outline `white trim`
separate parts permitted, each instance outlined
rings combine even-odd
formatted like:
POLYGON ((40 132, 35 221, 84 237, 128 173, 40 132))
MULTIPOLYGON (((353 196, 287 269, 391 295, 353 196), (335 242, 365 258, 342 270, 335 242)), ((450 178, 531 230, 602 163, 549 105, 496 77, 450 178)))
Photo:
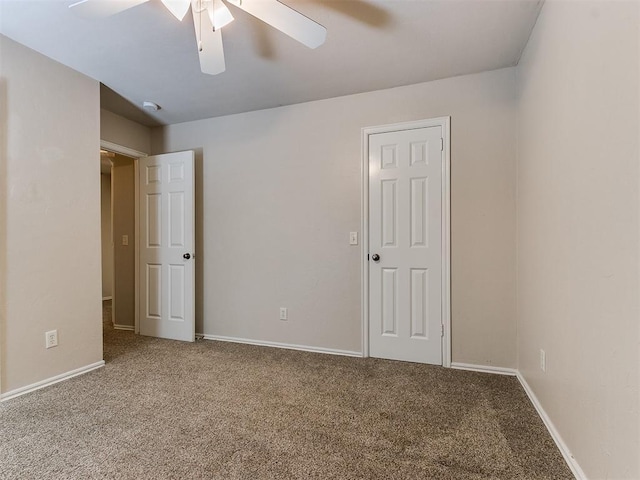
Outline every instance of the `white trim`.
POLYGON ((134 326, 128 325, 113 324, 113 328, 116 330, 130 331, 134 331, 134 326))
POLYGON ((588 478, 581 468, 557 430, 524 377, 518 370, 516 376, 545 425, 547 429, 561 453, 566 463, 577 480, 585 480, 588 478))
POLYGON ((100 148, 119 154, 133 158, 147 157, 149 154, 142 152, 120 145, 101 139, 100 142, 100 148))
POLYGON ((104 296, 106 297, 102 297, 102 301, 105 301, 112 300, 112 296, 104 296))
POLYGON ((537 412, 562 455, 569 468, 577 480, 588 480, 586 476, 552 422, 524 377, 517 369, 462 363, 456 362, 452 362, 450 367, 454 369, 502 375, 515 376, 522 386, 524 390, 537 412))
POLYGON ((512 376, 517 376, 517 370, 512 368, 508 368, 502 367, 471 364, 456 362, 451 362, 450 367, 453 369, 485 373, 512 376))
POLYGON ((445 117, 441 119, 442 124, 443 152, 444 156, 442 168, 442 208, 443 212, 442 219, 442 283, 443 287, 442 292, 442 311, 441 311, 443 326, 442 349, 442 365, 447 368, 451 366, 451 283, 450 270, 451 272, 451 247, 450 243, 451 233, 451 206, 450 202, 451 194, 450 155, 451 148, 450 143, 450 131, 451 117, 445 117))
POLYGON ((263 341, 257 340, 233 337, 213 335, 197 333, 195 337, 201 337, 206 340, 221 341, 225 342, 246 344, 259 346, 280 348, 285 349, 335 355, 354 357, 364 357, 361 352, 342 350, 320 347, 290 344, 278 342, 263 341))
POLYGON ((134 249, 134 324, 133 331, 138 335, 140 330, 139 313, 140 282, 139 273, 140 245, 140 229, 139 220, 140 216, 139 187, 139 159, 135 157, 134 162, 134 234, 135 236, 134 249))
POLYGON ((111 313, 111 323, 114 324, 116 319, 115 320, 116 304, 117 300, 116 295, 116 262, 115 247, 114 224, 114 162, 110 161, 111 165, 110 180, 110 223, 111 237, 110 241, 111 253, 111 290, 112 294, 111 313))
POLYGON ((368 209, 369 205, 369 168, 368 135, 363 128, 361 138, 361 150, 362 154, 361 165, 361 189, 362 193, 361 206, 361 242, 362 246, 361 255, 361 311, 362 313, 361 324, 362 333, 361 346, 364 357, 369 357, 369 261, 363 257, 369 254, 369 213, 368 209))
POLYGON ((450 196, 451 185, 450 172, 450 126, 451 118, 447 116, 424 120, 407 122, 379 126, 362 128, 361 141, 362 158, 361 163, 361 188, 362 194, 361 223, 362 233, 361 282, 362 286, 361 299, 362 348, 364 357, 369 357, 369 262, 363 257, 369 254, 368 222, 369 208, 369 136, 375 134, 438 126, 442 128, 443 147, 442 184, 442 293, 441 302, 442 308, 441 312, 444 329, 442 339, 442 366, 451 367, 451 311, 450 274, 451 264, 450 233, 451 227, 450 196))
POLYGON ((84 374, 96 369, 104 366, 105 364, 104 360, 76 369, 70 371, 17 389, 1 394, 0 399, 3 402, 17 397, 49 386, 82 374, 84 374))

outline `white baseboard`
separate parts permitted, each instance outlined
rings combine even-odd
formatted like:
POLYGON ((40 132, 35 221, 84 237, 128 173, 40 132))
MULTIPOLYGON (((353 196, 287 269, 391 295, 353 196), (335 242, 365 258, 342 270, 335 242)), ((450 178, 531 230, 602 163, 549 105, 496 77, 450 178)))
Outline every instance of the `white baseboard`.
MULTIPOLYGON (((552 422, 529 385, 520 372, 515 369, 500 367, 469 364, 456 362, 451 362, 451 368, 455 369, 512 376, 516 376, 560 451, 568 466, 577 480, 587 480, 586 476, 552 422)), ((196 334, 207 340, 220 341, 294 350, 353 357, 363 357, 361 352, 325 348, 248 339, 204 334, 196 334)), ((1 394, 0 401, 3 402, 57 383, 105 366, 104 360, 92 364, 1 394)), ((134 330, 132 326, 114 326, 114 328, 122 330, 134 330)))
POLYGON ((102 297, 103 302, 104 301, 108 300, 112 300, 112 296, 104 296, 106 297, 102 297))
POLYGON ((91 371, 104 366, 105 364, 104 360, 58 375, 5 393, 0 395, 0 401, 3 402, 40 389, 71 378, 91 371))
POLYGON ((487 373, 516 376, 529 398, 561 453, 571 471, 577 480, 587 480, 586 476, 560 435, 557 430, 530 387, 522 375, 517 369, 452 362, 451 368, 456 369, 487 373))
POLYGON ((565 443, 549 417, 542 406, 531 388, 521 373, 518 371, 516 376, 545 425, 550 434, 564 458, 568 466, 577 480, 587 480, 587 477, 581 468, 565 443))
POLYGON ((128 325, 113 324, 113 328, 116 330, 133 331, 134 331, 134 326, 128 325))
POLYGON ((363 356, 361 352, 342 350, 319 347, 272 342, 233 337, 203 334, 195 334, 207 340, 222 341, 226 342, 247 344, 259 346, 271 347, 310 352, 353 357, 361 357, 363 356))
POLYGON ((485 373, 498 374, 502 375, 515 376, 518 374, 516 369, 502 367, 481 365, 471 364, 456 362, 451 362, 451 368, 460 370, 464 370, 485 373))

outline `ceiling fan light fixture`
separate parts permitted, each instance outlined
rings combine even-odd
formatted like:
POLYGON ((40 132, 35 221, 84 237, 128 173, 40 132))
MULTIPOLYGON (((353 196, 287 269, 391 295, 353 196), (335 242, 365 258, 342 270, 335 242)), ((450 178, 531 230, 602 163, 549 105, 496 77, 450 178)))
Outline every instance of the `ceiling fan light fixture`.
POLYGON ((234 18, 231 13, 227 6, 220 0, 212 0, 207 2, 206 8, 214 30, 217 30, 229 24, 234 18))
MULTIPOLYGON (((226 2, 273 27, 309 48, 316 48, 325 42, 327 31, 325 27, 277 0, 160 0, 163 4, 178 20, 182 20, 191 7, 201 71, 206 74, 216 75, 225 71, 225 66, 222 37, 222 28, 234 20, 226 2)), ((66 0, 73 3, 68 6, 83 17, 98 18, 114 15, 150 0, 66 0)), ((156 111, 161 108, 151 102, 145 102, 144 107, 156 111)))

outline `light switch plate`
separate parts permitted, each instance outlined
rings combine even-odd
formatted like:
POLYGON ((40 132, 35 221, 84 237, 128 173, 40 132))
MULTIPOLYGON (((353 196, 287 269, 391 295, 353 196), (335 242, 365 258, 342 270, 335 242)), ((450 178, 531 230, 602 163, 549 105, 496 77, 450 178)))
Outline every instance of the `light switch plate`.
POLYGON ((128 235, 122 235, 122 245, 124 246, 128 246, 129 242, 129 240, 128 235))
POLYGON ((358 245, 358 232, 350 232, 349 240, 349 244, 352 245, 358 245))

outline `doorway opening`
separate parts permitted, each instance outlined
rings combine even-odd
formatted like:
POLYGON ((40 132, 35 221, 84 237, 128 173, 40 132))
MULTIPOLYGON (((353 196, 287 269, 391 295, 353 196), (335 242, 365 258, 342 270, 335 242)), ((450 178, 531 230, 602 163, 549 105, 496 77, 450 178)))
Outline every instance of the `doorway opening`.
POLYGON ((137 245, 138 231, 138 216, 136 187, 137 183, 137 160, 148 155, 143 153, 101 140, 101 214, 102 236, 102 289, 103 307, 107 301, 111 315, 111 323, 114 329, 136 331, 137 319, 138 273, 137 269, 138 249, 137 245))
POLYGON ((100 175, 101 179, 100 183, 101 197, 101 237, 102 267, 102 301, 112 301, 113 283, 113 250, 111 200, 112 159, 116 156, 113 152, 101 149, 100 152, 100 175))

